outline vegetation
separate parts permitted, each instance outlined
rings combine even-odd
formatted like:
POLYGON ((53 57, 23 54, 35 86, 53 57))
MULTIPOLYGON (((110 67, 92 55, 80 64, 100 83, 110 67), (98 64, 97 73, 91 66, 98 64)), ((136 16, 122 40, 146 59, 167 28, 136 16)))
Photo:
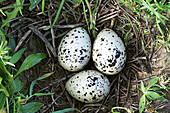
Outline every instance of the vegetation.
MULTIPOLYGON (((37 81, 44 79, 55 73, 51 72, 45 74, 33 81, 28 90, 23 92, 24 83, 20 81, 19 76, 22 72, 32 68, 34 66, 47 57, 45 53, 40 53, 32 54, 26 57, 21 66, 18 68, 15 67, 20 60, 23 53, 28 49, 24 48, 21 49, 17 52, 15 52, 16 45, 14 37, 5 31, 5 28, 11 28, 11 21, 16 19, 19 15, 23 16, 25 15, 23 11, 25 7, 29 9, 30 12, 41 6, 41 12, 46 19, 51 14, 46 12, 46 7, 47 1, 43 0, 30 0, 24 4, 22 0, 16 0, 14 3, 4 7, 1 7, 1 3, 7 2, 4 0, 0 0, 0 12, 1 16, 0 27, 0 112, 15 113, 33 113, 38 111, 44 104, 40 102, 27 102, 33 97, 43 96, 48 95, 52 95, 55 93, 33 93, 33 88, 37 81)), ((170 53, 170 40, 169 29, 168 22, 169 24, 170 7, 169 2, 165 0, 125 0, 117 0, 116 3, 120 10, 124 12, 120 19, 124 19, 124 25, 118 27, 125 38, 124 39, 125 43, 128 43, 129 37, 134 34, 135 43, 133 43, 137 48, 135 52, 137 51, 145 54, 146 58, 146 62, 151 62, 153 54, 153 51, 157 50, 160 45, 170 53), (135 18, 128 13, 129 12, 125 10, 121 7, 131 8, 130 9, 135 16, 135 18), (151 33, 153 28, 154 32, 156 32, 154 35, 151 33)), ((162 79, 159 72, 158 76, 150 80, 149 84, 145 87, 143 80, 140 83, 140 90, 142 94, 138 105, 139 111, 141 113, 145 110, 148 110, 147 105, 150 108, 152 101, 159 100, 169 102, 168 100, 163 97, 167 95, 163 91, 169 91, 169 79, 166 79, 169 77, 169 73, 165 73, 166 78, 162 79)), ((85 0, 72 0, 74 3, 72 11, 77 9, 75 8, 80 8, 75 14, 81 13, 78 11, 82 9, 83 17, 82 23, 84 23, 84 27, 86 27, 93 38, 95 38, 100 28, 98 24, 99 21, 96 20, 96 13, 98 13, 98 9, 101 4, 104 7, 100 0, 93 1, 85 0)), ((60 0, 60 4, 56 13, 55 12, 55 17, 50 25, 42 29, 45 31, 53 31, 54 26, 59 23, 58 21, 61 14, 68 13, 66 12, 62 13, 63 8, 65 3, 69 2, 69 0, 60 0)), ((113 112, 118 109, 118 111, 125 110, 130 113, 134 113, 134 110, 126 107, 117 107, 111 106, 114 107, 110 110, 113 112)), ((80 110, 73 108, 62 109, 64 110, 53 111, 53 113, 62 113, 75 110, 75 111, 80 112, 80 110)), ((102 17, 102 19, 109 20, 110 23, 115 20, 110 21, 109 17, 102 17)), ((107 26, 107 22, 103 25, 107 26)), ((52 41, 54 48, 54 40, 52 41)), ((110 8, 108 12, 112 10, 110 8)), ((116 101, 119 101, 118 97, 116 101)), ((156 112, 156 110, 153 111, 156 112)))
MULTIPOLYGON (((146 105, 150 105, 150 103, 153 103, 151 102, 157 99, 164 101, 168 101, 167 102, 169 101, 162 96, 166 95, 160 90, 165 88, 163 88, 163 87, 155 83, 157 83, 159 79, 159 77, 154 77, 156 78, 151 79, 147 87, 144 87, 144 84, 141 80, 141 87, 140 89, 143 93, 143 95, 140 99, 139 105, 139 109, 140 113, 142 113, 146 105), (161 94, 163 95, 160 95, 161 94)), ((166 89, 169 89, 169 87, 166 87, 166 89)), ((166 84, 168 84, 167 82, 166 84)))
POLYGON ((54 73, 49 73, 44 75, 37 79, 33 81, 30 87, 29 96, 28 95, 26 96, 20 92, 22 89, 24 84, 19 79, 18 75, 22 72, 28 69, 29 69, 38 63, 47 56, 43 53, 32 54, 27 57, 22 64, 19 69, 20 70, 15 69, 15 63, 17 63, 21 57, 21 56, 26 49, 24 48, 17 52, 11 56, 10 53, 12 53, 10 46, 7 40, 6 39, 5 34, 2 29, 1 32, 1 36, 2 36, 0 40, 1 41, 0 48, 0 89, 0 108, 2 111, 13 112, 13 113, 17 112, 36 112, 44 104, 37 102, 33 102, 29 103, 25 104, 30 98, 34 96, 36 96, 49 95, 53 93, 49 93, 48 94, 38 93, 32 94, 33 88, 35 84, 36 81, 39 80, 43 79, 49 76, 54 73), (10 108, 13 108, 13 110, 11 111, 10 108), (24 104, 26 105, 22 105, 22 104, 24 104))

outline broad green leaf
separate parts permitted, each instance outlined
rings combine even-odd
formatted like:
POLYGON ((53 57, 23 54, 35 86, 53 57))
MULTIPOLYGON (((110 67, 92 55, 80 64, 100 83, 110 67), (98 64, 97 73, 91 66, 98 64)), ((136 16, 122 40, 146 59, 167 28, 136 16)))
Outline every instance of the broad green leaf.
POLYGON ((44 53, 38 53, 36 54, 32 54, 27 57, 22 64, 18 71, 15 75, 14 78, 23 71, 24 71, 30 68, 39 63, 42 59, 46 58, 46 54, 44 53))
POLYGON ((139 112, 142 113, 144 109, 146 101, 145 96, 144 94, 140 99, 139 106, 139 112))
POLYGON ((154 100, 150 95, 146 94, 147 99, 152 100, 154 100))
POLYGON ((15 88, 13 84, 10 86, 10 93, 13 94, 20 91, 23 87, 24 83, 21 82, 18 77, 14 80, 15 88))
POLYGON ((141 83, 141 87, 140 89, 144 94, 145 92, 146 91, 142 80, 141 83))
MULTIPOLYGON (((155 91, 163 89, 161 86, 159 87, 154 87, 149 89, 149 91, 152 91, 150 90, 155 91)), ((160 86, 157 84, 153 85, 156 86, 160 86)))
POLYGON ((169 102, 170 101, 163 97, 159 98, 158 99, 158 100, 165 101, 165 102, 169 102))
POLYGON ((34 113, 38 111, 43 105, 42 103, 36 102, 33 102, 29 103, 25 105, 24 105, 20 108, 20 112, 18 113, 34 113))
POLYGON ((75 108, 67 108, 67 109, 56 111, 51 113, 65 113, 71 111, 77 111, 81 113, 81 111, 75 108))
POLYGON ((148 91, 147 94, 153 98, 154 100, 162 97, 162 96, 157 93, 152 91, 148 91))
POLYGON ((37 80, 41 80, 48 77, 54 73, 55 72, 50 72, 52 73, 48 73, 40 77, 32 82, 30 88, 30 97, 32 94, 33 88, 37 80))
POLYGON ((2 92, 0 92, 0 110, 4 108, 6 97, 4 93, 2 92))
POLYGON ((29 0, 31 4, 31 6, 29 8, 30 11, 34 9, 40 2, 42 0, 29 0))
POLYGON ((156 77, 152 79, 151 79, 147 87, 147 91, 148 90, 158 82, 159 78, 160 77, 156 77))
POLYGON ((26 49, 27 48, 24 48, 18 51, 18 52, 14 54, 10 60, 11 63, 15 64, 17 61, 18 63, 18 61, 21 57, 23 53, 26 49))

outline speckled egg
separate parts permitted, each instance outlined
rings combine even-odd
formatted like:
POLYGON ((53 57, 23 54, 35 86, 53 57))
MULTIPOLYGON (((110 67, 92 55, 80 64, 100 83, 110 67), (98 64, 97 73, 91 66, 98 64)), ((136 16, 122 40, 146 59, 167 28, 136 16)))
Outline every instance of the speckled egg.
POLYGON ((66 83, 66 89, 71 96, 80 101, 86 103, 95 103, 100 101, 105 98, 108 94, 110 90, 110 83, 108 79, 104 75, 97 71, 91 70, 87 70, 78 73, 70 78, 66 83))
POLYGON ((80 27, 73 29, 64 36, 59 45, 58 50, 58 60, 60 65, 65 69, 69 71, 78 71, 82 69, 88 62, 90 58, 91 52, 91 41, 89 36, 87 32, 84 28, 80 27))
POLYGON ((96 68, 101 72, 108 75, 112 75, 116 74, 122 70, 125 64, 126 58, 126 50, 123 42, 119 36, 112 30, 107 28, 103 30, 102 30, 97 36, 94 42, 93 48, 92 51, 92 58, 94 62, 96 68))

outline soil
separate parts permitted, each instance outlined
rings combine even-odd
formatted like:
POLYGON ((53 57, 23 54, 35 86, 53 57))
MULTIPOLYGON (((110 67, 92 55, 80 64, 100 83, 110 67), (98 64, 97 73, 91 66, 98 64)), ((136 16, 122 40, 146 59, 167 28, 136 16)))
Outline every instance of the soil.
MULTIPOLYGON (((27 90, 29 87, 32 81, 45 74, 51 72, 56 72, 48 78, 38 81, 34 87, 33 93, 47 93, 54 92, 54 94, 49 96, 32 97, 28 102, 41 102, 45 105, 39 110, 39 113, 47 113, 67 108, 76 108, 80 110, 84 113, 111 113, 111 108, 118 106, 124 106, 133 111, 138 113, 138 108, 139 100, 142 94, 139 90, 141 79, 147 85, 149 80, 155 76, 159 76, 167 80, 166 75, 170 75, 170 52, 167 52, 167 48, 162 48, 162 45, 159 45, 156 49, 153 44, 151 38, 159 34, 159 32, 154 32, 159 30, 153 26, 154 21, 149 21, 149 25, 153 31, 151 31, 152 37, 148 36, 143 36, 142 31, 144 26, 146 22, 140 18, 127 7, 114 0, 106 0, 100 1, 99 5, 96 10, 95 17, 96 22, 96 26, 98 30, 97 33, 101 31, 104 28, 110 28, 114 30, 122 39, 126 47, 127 53, 127 59, 126 64, 123 70, 119 73, 113 76, 107 76, 111 84, 111 89, 109 94, 103 101, 93 104, 88 104, 82 103, 76 100, 69 95, 65 89, 65 84, 67 80, 77 72, 70 72, 62 68, 58 63, 56 54, 57 52, 57 48, 63 36, 70 30, 76 27, 81 26, 88 30, 86 23, 83 12, 83 8, 81 4, 79 7, 73 8, 75 4, 69 0, 64 5, 61 12, 60 16, 52 30, 42 30, 50 25, 49 21, 53 22, 58 9, 61 2, 54 0, 48 0, 45 5, 45 13, 49 16, 44 16, 41 12, 41 7, 39 4, 33 11, 29 11, 27 5, 23 10, 24 17, 19 15, 14 19, 10 22, 10 27, 5 29, 9 34, 13 36, 16 42, 16 46, 17 50, 23 48, 27 48, 19 62, 16 67, 18 69, 26 57, 31 54, 38 53, 42 52, 47 54, 47 58, 32 68, 28 70, 21 73, 19 77, 22 82, 24 82, 24 88, 21 93, 28 94, 27 90), (138 29, 131 25, 122 27, 129 22, 124 15, 126 15, 130 20, 133 25, 138 25, 138 29), (124 38, 127 33, 132 27, 132 30, 129 34, 127 39, 124 38), (147 53, 142 49, 143 43, 147 53), (52 41, 52 37, 54 37, 55 45, 52 41), (141 38, 137 39, 137 34, 141 38), (121 33, 123 29, 125 33, 121 33), (43 39, 48 39, 44 42, 43 39), (51 45, 52 49, 49 49, 51 45)), ((168 113, 170 105, 165 102, 159 101, 157 100, 152 103, 153 107, 149 107, 156 110, 160 113, 168 113)), ((91 69, 96 70, 92 60, 90 60, 87 66, 83 70, 91 69)), ((4 1, 2 7, 5 6, 11 5, 14 3, 8 1, 4 1)), ((166 98, 170 101, 169 91, 165 89, 166 98)), ((93 44, 94 38, 92 35, 92 31, 89 29, 89 33, 93 44)), ((95 6, 95 2, 92 2, 91 5, 92 11, 95 6)), ((89 13, 87 9, 87 17, 89 20, 89 13)), ((6 17, 0 16, 1 19, 6 17)), ((29 1, 25 1, 26 4, 29 1)))

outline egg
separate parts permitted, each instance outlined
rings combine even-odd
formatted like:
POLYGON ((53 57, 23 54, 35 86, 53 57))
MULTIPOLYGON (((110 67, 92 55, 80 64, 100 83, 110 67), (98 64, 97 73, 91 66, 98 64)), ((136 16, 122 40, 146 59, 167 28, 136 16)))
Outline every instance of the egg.
POLYGON ((121 39, 113 30, 106 28, 107 29, 103 29, 97 36, 94 42, 92 52, 92 58, 94 62, 95 67, 101 72, 108 75, 113 75, 119 73, 123 68, 125 64, 126 58, 126 50, 123 41, 121 39))
POLYGON ((73 29, 66 34, 62 39, 59 45, 58 50, 58 61, 61 66, 65 69, 69 71, 78 71, 82 69, 83 69, 84 66, 86 66, 91 56, 91 41, 89 36, 87 32, 84 28, 80 27, 73 29))
POLYGON ((86 70, 78 73, 71 77, 66 83, 66 89, 71 96, 80 101, 86 103, 95 103, 100 101, 105 98, 108 94, 110 90, 110 83, 106 76, 105 76, 99 72, 94 70, 86 70))

